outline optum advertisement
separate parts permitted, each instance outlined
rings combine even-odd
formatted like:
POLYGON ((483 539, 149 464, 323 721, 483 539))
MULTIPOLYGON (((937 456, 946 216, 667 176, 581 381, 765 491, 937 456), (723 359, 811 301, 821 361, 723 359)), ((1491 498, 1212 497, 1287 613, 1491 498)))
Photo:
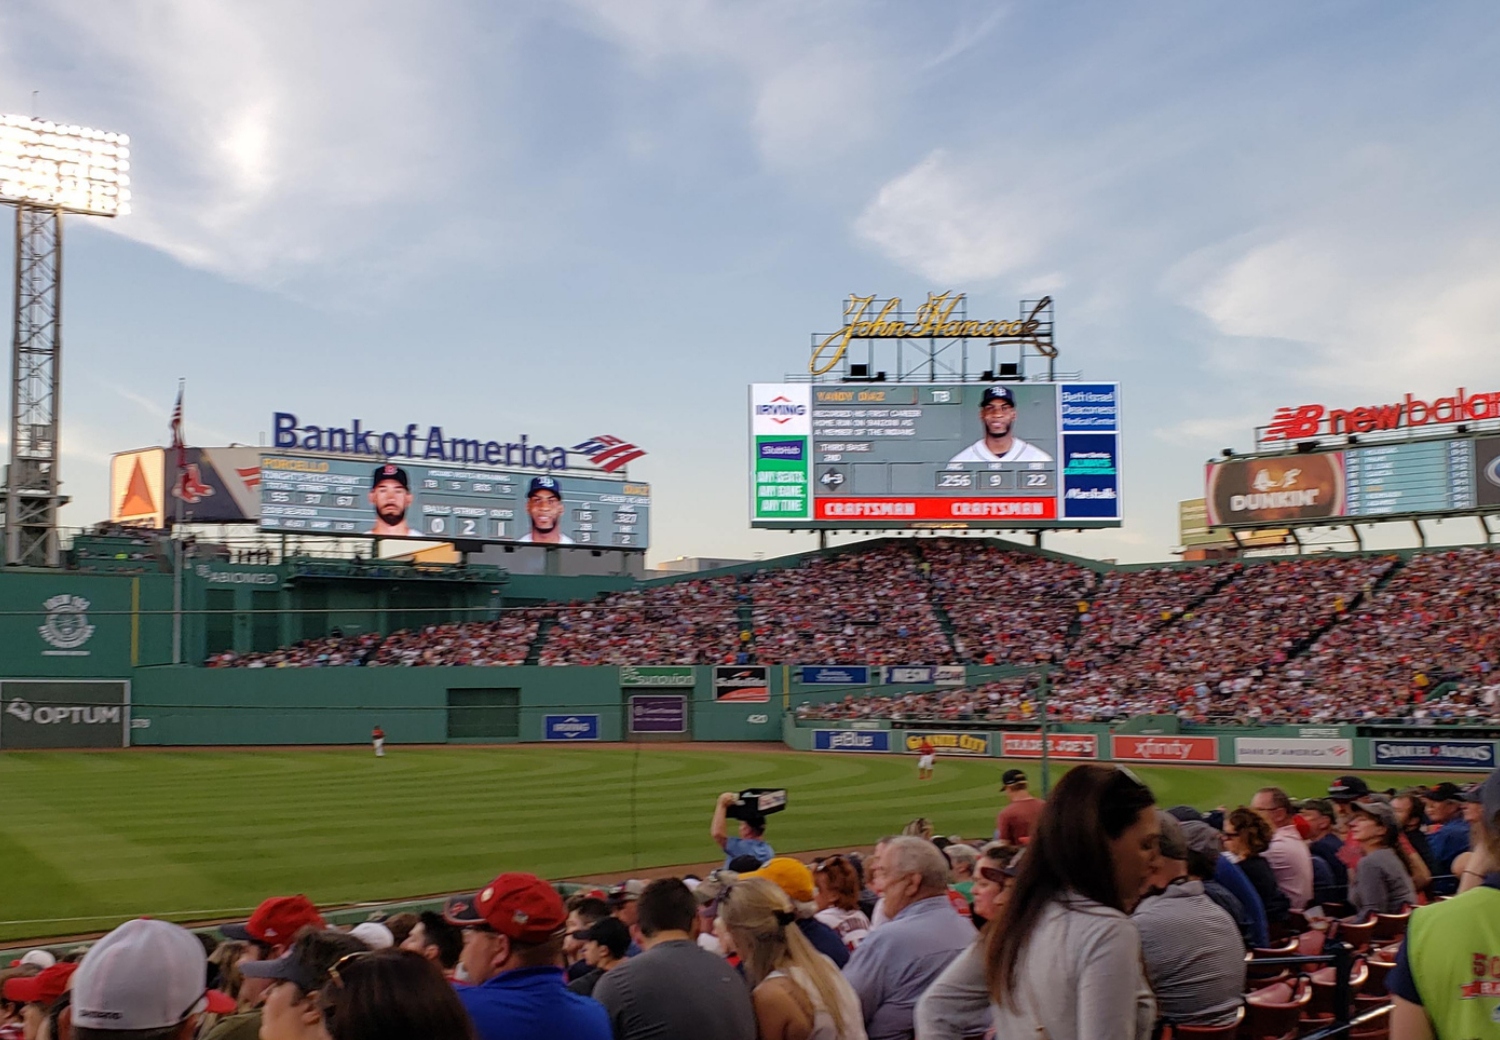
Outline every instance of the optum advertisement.
POLYGON ((128 743, 129 711, 129 684, 121 681, 48 681, 0 680, 0 748, 11 749, 36 748, 100 748, 123 747, 128 743))

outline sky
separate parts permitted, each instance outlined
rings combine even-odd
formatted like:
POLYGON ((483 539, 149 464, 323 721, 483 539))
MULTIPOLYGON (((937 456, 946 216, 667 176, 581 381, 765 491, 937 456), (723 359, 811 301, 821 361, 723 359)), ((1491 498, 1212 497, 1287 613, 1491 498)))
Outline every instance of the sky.
POLYGON ((1125 525, 1117 530, 1048 537, 1050 548, 1130 562, 1171 558, 1178 500, 1202 495, 1202 462, 1225 446, 1244 450, 1278 405, 1351 406, 1500 386, 1500 200, 1492 186, 1500 150, 1500 12, 1493 5, 905 2, 825 0, 565 0, 207 4, 182 0, 18 0, 0 7, 0 109, 131 134, 134 213, 118 220, 68 219, 64 292, 63 523, 80 527, 106 516, 109 454, 164 442, 178 378, 186 379, 186 427, 192 444, 259 443, 277 410, 325 425, 442 425, 452 435, 569 445, 608 432, 648 449, 630 473, 654 485, 653 557, 774 555, 811 548, 812 536, 748 528, 746 386, 805 368, 810 333, 836 331, 849 293, 921 301, 929 291, 967 292, 970 317, 1015 317, 1019 299, 1054 296, 1061 369, 1123 383, 1125 525))

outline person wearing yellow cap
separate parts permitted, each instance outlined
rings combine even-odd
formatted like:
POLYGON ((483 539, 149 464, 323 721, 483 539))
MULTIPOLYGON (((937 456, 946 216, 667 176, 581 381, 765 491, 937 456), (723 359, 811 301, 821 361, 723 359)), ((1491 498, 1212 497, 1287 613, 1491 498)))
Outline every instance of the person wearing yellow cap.
POLYGON ((796 926, 814 947, 841 968, 849 961, 850 952, 836 932, 814 916, 817 912, 813 875, 808 867, 791 857, 779 856, 770 859, 759 870, 739 875, 739 879, 762 878, 776 884, 793 902, 797 915, 796 926))

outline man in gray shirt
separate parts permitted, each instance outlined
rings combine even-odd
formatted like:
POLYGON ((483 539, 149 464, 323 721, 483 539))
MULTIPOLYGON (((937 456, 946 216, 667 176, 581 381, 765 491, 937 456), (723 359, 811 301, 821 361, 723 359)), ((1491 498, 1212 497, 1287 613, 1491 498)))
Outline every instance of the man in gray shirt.
POLYGON ((1244 946, 1238 927, 1232 917, 1205 893, 1203 881, 1189 879, 1186 864, 1188 850, 1182 827, 1174 817, 1158 810, 1161 831, 1158 865, 1147 885, 1159 894, 1143 899, 1131 916, 1139 932, 1148 979, 1156 995, 1160 1017, 1171 1024, 1216 1025, 1233 1023, 1242 999, 1245 975, 1244 946))
MULTIPOLYGON (((914 1035, 914 1010, 918 1000, 950 963, 976 940, 974 926, 955 911, 947 896, 949 865, 940 851, 928 841, 914 837, 897 837, 884 844, 875 860, 874 869, 879 871, 888 922, 872 930, 851 957, 843 972, 860 999, 869 1040, 910 1040, 914 1035)), ((971 1034, 983 1033, 990 1024, 987 1004, 974 1012, 971 1034)))
POLYGON ((692 892, 678 878, 656 880, 647 885, 639 898, 637 923, 631 929, 644 952, 603 975, 592 994, 606 1008, 616 1040, 756 1040, 757 1026, 748 988, 741 976, 725 960, 697 946, 692 933, 698 907, 692 892))

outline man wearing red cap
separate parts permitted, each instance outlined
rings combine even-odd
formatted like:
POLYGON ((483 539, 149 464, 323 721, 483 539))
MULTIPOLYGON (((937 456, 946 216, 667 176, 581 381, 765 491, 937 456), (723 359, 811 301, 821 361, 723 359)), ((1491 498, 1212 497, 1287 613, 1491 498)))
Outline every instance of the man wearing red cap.
POLYGON ((63 963, 46 968, 38 974, 28 977, 13 977, 6 980, 0 995, 8 1002, 21 1005, 21 1019, 23 1035, 28 1038, 37 1036, 53 1005, 67 990, 71 976, 78 967, 77 963, 63 963))
MULTIPOLYGON (((326 926, 324 920, 308 897, 300 895, 270 897, 260 904, 247 922, 221 925, 219 930, 228 939, 246 942, 248 946, 240 961, 270 960, 281 957, 289 950, 297 935, 306 928, 321 929, 326 926)), ((251 1010, 222 1019, 202 1040, 258 1040, 262 1020, 261 1005, 271 981, 257 978, 245 978, 239 994, 242 1006, 248 1005, 251 1010)))
POLYGON ((612 1040, 608 1016, 600 1004, 567 990, 560 964, 567 917, 563 901, 551 885, 530 873, 502 874, 472 897, 451 901, 445 911, 445 919, 464 930, 464 946, 459 962, 469 984, 457 990, 481 1040, 612 1040))

